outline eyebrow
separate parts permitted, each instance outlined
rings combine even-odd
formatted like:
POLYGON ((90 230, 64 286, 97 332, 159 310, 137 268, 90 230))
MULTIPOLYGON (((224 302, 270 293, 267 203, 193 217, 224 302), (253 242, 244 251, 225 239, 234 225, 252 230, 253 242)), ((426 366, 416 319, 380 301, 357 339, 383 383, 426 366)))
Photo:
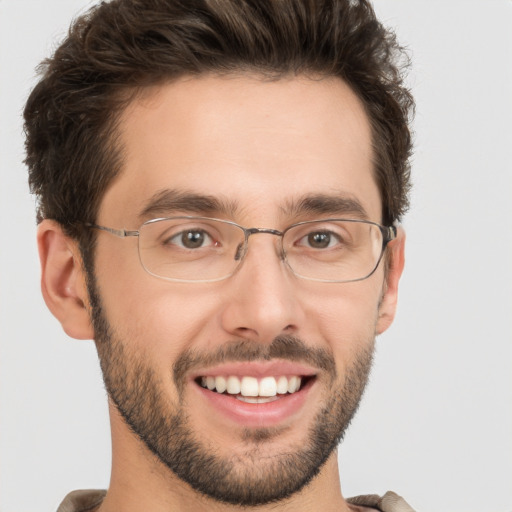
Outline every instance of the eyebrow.
POLYGON ((239 209, 234 201, 220 198, 214 196, 194 193, 185 190, 163 189, 154 194, 146 203, 138 216, 144 219, 172 214, 177 212, 201 215, 217 215, 222 214, 227 216, 234 217, 239 209))
MULTIPOLYGON (((200 194, 184 190, 168 189, 163 189, 154 194, 146 203, 140 212, 139 217, 146 220, 152 218, 180 213, 210 216, 217 216, 222 215, 234 220, 241 211, 241 207, 234 201, 221 197, 204 194, 200 194)), ((368 220, 368 214, 362 205, 356 198, 340 194, 307 194, 297 199, 289 200, 281 207, 281 211, 284 216, 294 218, 306 215, 350 215, 364 220, 368 220)))
POLYGON ((341 194, 313 194, 311 195, 305 195, 298 199, 287 202, 283 210, 285 214, 291 217, 295 217, 306 214, 331 215, 350 215, 364 220, 368 220, 369 216, 361 203, 356 198, 341 194))

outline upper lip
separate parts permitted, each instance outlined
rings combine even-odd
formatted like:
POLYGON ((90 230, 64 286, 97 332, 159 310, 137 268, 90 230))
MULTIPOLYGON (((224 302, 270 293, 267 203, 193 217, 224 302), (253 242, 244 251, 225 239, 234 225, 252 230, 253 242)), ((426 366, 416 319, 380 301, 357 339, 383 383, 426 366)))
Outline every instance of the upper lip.
POLYGON ((303 376, 307 377, 316 375, 318 371, 310 366, 301 363, 283 360, 273 360, 271 361, 262 361, 236 362, 224 363, 210 367, 199 368, 191 374, 191 379, 194 380, 203 376, 210 376, 214 377, 221 376, 239 376, 237 377, 250 376, 260 378, 271 376, 303 376))

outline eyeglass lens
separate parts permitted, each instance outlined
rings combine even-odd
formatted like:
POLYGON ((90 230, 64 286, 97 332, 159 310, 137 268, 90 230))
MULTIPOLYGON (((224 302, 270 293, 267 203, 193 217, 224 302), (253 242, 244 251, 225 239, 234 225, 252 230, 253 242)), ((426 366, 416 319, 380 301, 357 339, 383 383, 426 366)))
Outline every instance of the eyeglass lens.
MULTIPOLYGON (((242 227, 230 222, 215 219, 182 217, 147 222, 141 228, 139 234, 139 252, 141 263, 150 274, 166 279, 180 281, 215 281, 230 276, 240 264, 249 238, 242 227)), ((379 262, 383 248, 383 236, 379 225, 364 221, 336 220, 323 220, 300 223, 285 230, 282 236, 282 249, 285 261, 296 275, 309 279, 344 282, 363 279, 373 272, 379 262)))

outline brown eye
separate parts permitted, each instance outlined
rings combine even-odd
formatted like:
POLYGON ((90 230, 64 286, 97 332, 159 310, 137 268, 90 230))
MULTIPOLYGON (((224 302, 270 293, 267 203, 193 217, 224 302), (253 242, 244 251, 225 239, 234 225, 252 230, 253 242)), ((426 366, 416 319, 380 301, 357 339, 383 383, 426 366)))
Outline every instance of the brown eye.
POLYGON ((165 243, 165 245, 170 246, 174 245, 186 249, 198 249, 214 245, 212 238, 206 231, 198 229, 188 229, 180 232, 169 238, 165 243))
POLYGON ((307 242, 309 246, 313 248, 320 249, 326 248, 330 246, 332 237, 331 233, 325 232, 314 232, 307 235, 307 242))
POLYGON ((183 246, 190 249, 194 249, 202 246, 204 242, 205 238, 205 233, 200 231, 190 231, 186 232, 183 232, 181 236, 181 242, 183 246))

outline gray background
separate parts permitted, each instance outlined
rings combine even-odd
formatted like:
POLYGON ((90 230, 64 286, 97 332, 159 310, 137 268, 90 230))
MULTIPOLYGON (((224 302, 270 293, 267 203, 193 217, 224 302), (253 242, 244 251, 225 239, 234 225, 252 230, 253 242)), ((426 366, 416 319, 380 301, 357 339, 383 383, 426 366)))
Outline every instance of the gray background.
MULTIPOLYGON (((387 24, 396 28, 400 41, 411 49, 415 65, 409 80, 417 99, 416 140, 412 208, 404 223, 408 236, 407 259, 396 324, 378 340, 378 353, 372 381, 360 411, 340 450, 343 492, 346 496, 392 489, 404 495, 420 512, 512 512, 512 180, 512 4, 511 0, 375 0, 377 12, 387 24)), ((69 489, 105 487, 109 480, 110 444, 106 400, 92 342, 68 340, 55 319, 48 313, 39 292, 39 270, 35 239, 34 202, 27 191, 20 112, 34 79, 34 67, 64 35, 71 17, 90 3, 83 0, 0 0, 0 199, 1 239, 0 262, 0 483, 0 512, 53 511, 69 489)))

